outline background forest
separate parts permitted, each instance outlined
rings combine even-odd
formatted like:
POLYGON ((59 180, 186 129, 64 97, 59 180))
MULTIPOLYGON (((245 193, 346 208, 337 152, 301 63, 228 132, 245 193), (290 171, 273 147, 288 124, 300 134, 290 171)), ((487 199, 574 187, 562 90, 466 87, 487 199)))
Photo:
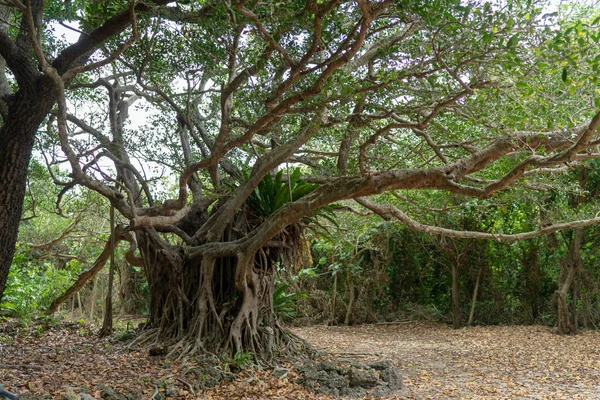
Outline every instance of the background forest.
POLYGON ((3 315, 29 318, 38 313, 67 313, 71 318, 105 322, 102 333, 112 333, 112 309, 121 316, 142 315, 147 320, 138 342, 163 341, 173 345, 171 355, 205 352, 250 353, 264 359, 294 349, 294 340, 280 322, 344 324, 421 319, 449 322, 454 328, 475 324, 546 324, 565 334, 600 325, 598 202, 600 191, 600 79, 600 7, 585 2, 373 1, 212 2, 208 1, 7 1, 0 2, 0 139, 6 144, 0 151, 0 248, 0 289, 4 288, 0 309, 3 315))
MULTIPOLYGON (((278 270, 274 302, 276 313, 289 324, 354 324, 419 319, 455 323, 459 326, 475 324, 540 324, 555 326, 557 322, 556 293, 562 266, 574 252, 579 259, 568 301, 574 326, 597 329, 600 300, 598 261, 599 253, 598 232, 595 226, 584 228, 576 250, 573 246, 574 232, 568 231, 511 243, 478 239, 451 238, 418 232, 393 222, 382 222, 380 217, 350 213, 348 208, 306 233, 304 246, 294 263, 278 270)), ((99 197, 88 191, 73 194, 65 202, 62 217, 55 213, 55 192, 49 191, 52 186, 51 178, 43 166, 34 161, 30 170, 29 187, 19 242, 2 305, 4 315, 28 319, 48 309, 52 301, 69 288, 80 273, 90 268, 102 253, 109 234, 108 210, 99 197)), ((540 204, 551 201, 560 202, 566 213, 572 212, 573 193, 555 191, 538 198, 506 198, 504 206, 476 200, 448 206, 444 198, 428 198, 426 208, 416 205, 425 201, 417 196, 411 200, 412 207, 437 225, 455 229, 490 231, 492 226, 509 233, 530 229, 539 224, 540 204), (448 209, 440 220, 433 209, 440 200, 448 209)), ((124 318, 148 315, 149 299, 148 285, 141 268, 130 265, 124 256, 129 247, 121 245, 116 251, 115 310, 124 318)), ((96 323, 101 321, 108 281, 108 272, 107 268, 101 270, 73 297, 61 308, 72 318, 96 323)), ((586 177, 582 191, 594 190, 600 177, 594 170, 595 163, 590 163, 568 178, 586 177)))

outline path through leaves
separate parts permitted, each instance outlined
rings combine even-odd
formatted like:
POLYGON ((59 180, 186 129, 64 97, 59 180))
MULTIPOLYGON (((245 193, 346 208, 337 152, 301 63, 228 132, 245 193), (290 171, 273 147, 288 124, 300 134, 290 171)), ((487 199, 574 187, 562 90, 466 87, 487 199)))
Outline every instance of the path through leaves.
POLYGON ((499 326, 477 327, 454 330, 442 324, 420 323, 410 323, 397 325, 369 325, 349 327, 329 327, 319 326, 293 329, 296 333, 321 349, 340 357, 352 357, 372 359, 385 358, 392 360, 403 372, 405 386, 400 398, 417 399, 594 399, 600 398, 600 332, 586 332, 573 336, 560 336, 552 333, 551 329, 543 326, 499 326))
MULTIPOLYGON (((398 325, 370 325, 347 327, 318 326, 292 329, 329 355, 346 360, 358 359, 365 360, 390 359, 402 372, 405 387, 396 399, 600 399, 600 332, 586 332, 573 336, 560 336, 552 333, 550 328, 539 326, 511 326, 481 327, 453 330, 443 324, 410 323, 398 325)), ((58 326, 48 330, 31 328, 9 333, 0 333, 0 382, 12 391, 49 399, 60 399, 69 387, 80 393, 84 389, 92 398, 101 399, 99 385, 107 385, 123 392, 134 389, 144 400, 170 389, 172 399, 332 399, 327 396, 318 395, 295 383, 295 375, 291 371, 283 381, 273 376, 266 370, 246 371, 237 381, 224 383, 206 392, 192 391, 193 380, 185 375, 186 365, 151 356, 144 352, 127 351, 123 343, 98 338, 85 327, 73 328, 58 326)))

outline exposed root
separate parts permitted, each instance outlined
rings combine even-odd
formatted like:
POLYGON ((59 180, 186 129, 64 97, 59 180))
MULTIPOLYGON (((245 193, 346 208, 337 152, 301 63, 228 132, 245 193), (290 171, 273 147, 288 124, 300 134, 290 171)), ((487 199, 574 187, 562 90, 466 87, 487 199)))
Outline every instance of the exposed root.
POLYGON ((226 354, 231 357, 240 354, 252 353, 253 360, 262 363, 305 353, 309 349, 305 342, 286 331, 278 324, 273 305, 275 273, 281 259, 281 249, 261 249, 255 254, 238 253, 235 257, 214 257, 206 254, 200 259, 188 259, 185 252, 165 242, 158 243, 161 239, 156 235, 139 233, 139 238, 151 294, 149 326, 153 328, 145 331, 129 345, 144 347, 157 345, 169 349, 166 357, 180 359, 207 354, 226 354))

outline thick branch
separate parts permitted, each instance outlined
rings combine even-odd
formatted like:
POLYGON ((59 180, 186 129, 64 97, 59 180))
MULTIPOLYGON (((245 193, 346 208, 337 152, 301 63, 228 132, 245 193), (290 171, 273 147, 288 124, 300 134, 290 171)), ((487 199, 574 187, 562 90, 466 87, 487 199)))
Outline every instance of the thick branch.
POLYGON ((105 245, 103 250, 96 260, 92 267, 80 274, 75 282, 62 294, 55 299, 47 309, 47 313, 50 314, 56 312, 59 306, 74 295, 85 286, 88 280, 92 279, 104 266, 112 254, 113 248, 111 243, 115 243, 115 246, 121 241, 126 239, 122 225, 117 225, 114 234, 114 242, 113 239, 113 235, 110 236, 105 245))
POLYGON ((383 219, 388 220, 392 217, 403 223, 411 229, 430 234, 435 234, 454 238, 481 239, 511 242, 524 240, 547 235, 553 232, 584 227, 600 223, 600 217, 569 222, 554 224, 542 227, 534 231, 515 234, 497 234, 473 231, 464 231, 456 230, 423 224, 409 217, 405 213, 393 206, 387 205, 381 205, 374 202, 363 197, 358 197, 354 200, 368 209, 381 216, 383 219))

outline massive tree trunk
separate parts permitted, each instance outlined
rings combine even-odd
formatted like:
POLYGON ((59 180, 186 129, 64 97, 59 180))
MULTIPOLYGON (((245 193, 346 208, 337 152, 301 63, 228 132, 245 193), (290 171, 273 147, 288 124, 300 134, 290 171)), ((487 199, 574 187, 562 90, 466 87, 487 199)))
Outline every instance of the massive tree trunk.
MULTIPOLYGON (((148 331, 138 339, 141 344, 157 339, 172 345, 171 355, 193 354, 206 350, 214 352, 251 352, 258 358, 268 359, 274 356, 275 351, 284 352, 295 350, 288 334, 281 329, 274 313, 272 301, 276 266, 282 259, 281 249, 276 247, 262 247, 255 253, 238 252, 234 257, 214 257, 210 255, 195 257, 184 247, 168 245, 152 228, 138 231, 137 236, 151 295, 148 331)), ((231 241, 231 229, 227 229, 223 242, 231 241)))
POLYGON ((42 78, 38 80, 38 90, 22 91, 18 92, 10 105, 7 116, 0 130, 0 181, 2 185, 0 193, 0 299, 4 291, 16 245, 26 187, 28 167, 34 142, 34 138, 38 128, 56 100, 55 92, 47 79, 42 78))

